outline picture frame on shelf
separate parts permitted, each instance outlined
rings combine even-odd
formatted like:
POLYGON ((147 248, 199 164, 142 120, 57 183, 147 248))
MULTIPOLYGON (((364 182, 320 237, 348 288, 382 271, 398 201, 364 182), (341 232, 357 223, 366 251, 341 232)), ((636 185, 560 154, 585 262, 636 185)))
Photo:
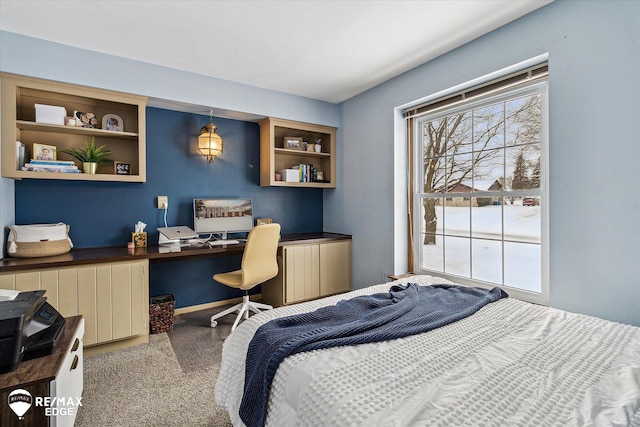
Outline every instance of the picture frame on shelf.
POLYGON ((256 221, 256 226, 267 224, 271 224, 272 222, 272 218, 257 218, 256 221))
POLYGON ((115 114, 105 114, 102 119, 102 129, 111 131, 122 132, 124 131, 124 123, 123 119, 119 116, 115 114))
POLYGON ((37 143, 33 143, 32 151, 34 160, 57 160, 56 146, 41 144, 37 143))
POLYGON ((300 137, 285 137, 284 140, 283 148, 293 150, 303 150, 302 138, 300 137))
POLYGON ((80 127, 91 128, 96 128, 98 123, 97 121, 96 114, 88 112, 74 111, 74 116, 76 119, 76 126, 80 127))
POLYGON ((131 173, 131 164, 122 162, 114 161, 114 173, 117 175, 130 175, 131 173))

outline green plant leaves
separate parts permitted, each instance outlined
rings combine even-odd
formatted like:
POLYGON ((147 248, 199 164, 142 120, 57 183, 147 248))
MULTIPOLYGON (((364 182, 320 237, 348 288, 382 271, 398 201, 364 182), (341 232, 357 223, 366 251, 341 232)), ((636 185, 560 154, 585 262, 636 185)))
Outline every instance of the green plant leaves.
POLYGON ((85 143, 86 149, 75 148, 69 149, 61 150, 61 152, 68 154, 83 162, 103 163, 114 162, 106 157, 114 152, 108 150, 104 150, 105 145, 96 146, 95 141, 95 137, 93 137, 90 143, 87 142, 85 143))

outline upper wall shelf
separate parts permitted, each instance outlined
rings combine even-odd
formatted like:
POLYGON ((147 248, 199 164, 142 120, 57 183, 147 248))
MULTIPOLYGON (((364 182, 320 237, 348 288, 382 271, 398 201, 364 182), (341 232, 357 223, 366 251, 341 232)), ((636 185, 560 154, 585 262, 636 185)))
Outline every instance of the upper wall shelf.
POLYGON ((16 127, 19 129, 55 133, 72 134, 92 136, 99 136, 109 138, 130 138, 135 139, 139 137, 139 133, 129 132, 120 132, 98 129, 66 126, 50 124, 45 124, 20 120, 16 120, 16 127))
POLYGON ((28 178, 45 179, 99 181, 146 182, 146 157, 145 110, 147 101, 146 97, 3 73, 0 77, 2 90, 1 121, 2 125, 1 142, 2 155, 1 172, 3 177, 18 179, 28 178), (95 137, 96 145, 106 145, 105 149, 114 152, 108 157, 118 162, 130 164, 129 175, 116 174, 113 163, 98 164, 97 174, 40 172, 21 169, 16 141, 21 142, 27 151, 24 162, 29 162, 34 156, 33 144, 41 144, 55 147, 56 160, 74 160, 81 171, 82 167, 79 161, 60 151, 72 148, 82 148, 95 137), (98 123, 96 128, 78 127, 36 122, 35 104, 64 107, 68 116, 73 116, 74 111, 94 113, 98 123), (102 118, 108 114, 114 114, 122 119, 124 130, 120 131, 102 129, 102 118))
POLYGON ((260 122, 260 132, 261 161, 260 182, 261 186, 304 187, 311 188, 336 188, 336 128, 275 118, 266 118, 260 122), (291 169, 302 165, 313 165, 308 168, 313 169, 322 174, 322 179, 316 178, 315 182, 312 177, 304 182, 282 180, 276 180, 276 174, 285 169, 291 169), (285 138, 298 138, 304 143, 313 144, 320 140, 321 152, 303 150, 304 146, 294 149, 286 148, 285 138))
MULTIPOLYGON (((295 150, 280 148, 275 148, 274 150, 277 155, 281 155, 286 156, 286 155, 293 156, 300 156, 300 150, 295 150)), ((327 158, 331 158, 331 154, 327 153, 304 152, 305 157, 327 158)))

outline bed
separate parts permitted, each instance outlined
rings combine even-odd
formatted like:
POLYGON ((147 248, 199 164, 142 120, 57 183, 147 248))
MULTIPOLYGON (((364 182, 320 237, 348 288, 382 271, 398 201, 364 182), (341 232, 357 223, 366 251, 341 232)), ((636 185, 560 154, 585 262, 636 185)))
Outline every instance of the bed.
MULTIPOLYGON (((503 298, 486 305, 468 317, 424 333, 385 341, 302 352, 286 357, 279 365, 268 388, 264 421, 265 426, 505 426, 640 426, 640 328, 523 302, 512 298, 503 298)), ((341 300, 387 292, 394 286, 412 283, 422 286, 452 283, 444 279, 430 276, 414 276, 340 295, 262 312, 241 323, 224 343, 221 367, 215 387, 216 402, 227 410, 234 426, 245 426, 240 416, 248 348, 258 328, 270 321, 335 305, 341 300)))

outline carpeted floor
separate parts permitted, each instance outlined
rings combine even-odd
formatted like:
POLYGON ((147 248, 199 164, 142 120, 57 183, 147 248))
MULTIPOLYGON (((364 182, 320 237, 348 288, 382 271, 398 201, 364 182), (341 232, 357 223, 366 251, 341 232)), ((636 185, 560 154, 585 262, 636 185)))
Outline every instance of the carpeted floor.
POLYGON ((176 316, 174 330, 167 333, 151 335, 149 343, 84 358, 84 389, 82 403, 75 425, 79 427, 125 426, 231 426, 227 413, 215 404, 214 395, 215 383, 220 366, 222 343, 229 333, 235 316, 231 315, 219 320, 217 328, 209 328, 211 315, 226 308, 225 306, 176 316))

